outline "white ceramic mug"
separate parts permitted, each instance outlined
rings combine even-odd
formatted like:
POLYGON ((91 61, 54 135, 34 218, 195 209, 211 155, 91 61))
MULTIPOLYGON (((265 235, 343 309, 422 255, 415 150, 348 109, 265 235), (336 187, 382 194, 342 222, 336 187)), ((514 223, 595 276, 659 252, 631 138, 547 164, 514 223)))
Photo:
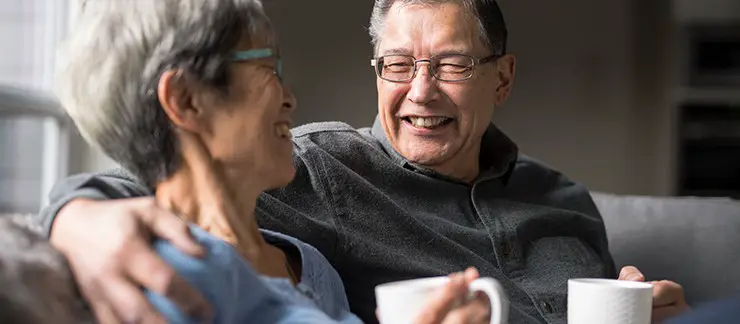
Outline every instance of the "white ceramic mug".
MULTIPOLYGON (((383 324, 407 324, 414 323, 418 316, 425 307, 430 298, 449 281, 449 277, 434 277, 394 282, 378 285, 375 289, 379 321, 383 324)), ((494 278, 479 278, 471 283, 469 288, 471 292, 484 292, 490 300, 491 318, 490 324, 505 324, 508 320, 508 310, 509 304, 508 299, 502 287, 494 278)))
POLYGON ((612 279, 569 279, 568 284, 568 324, 650 324, 652 312, 652 285, 644 282, 625 281, 612 279))

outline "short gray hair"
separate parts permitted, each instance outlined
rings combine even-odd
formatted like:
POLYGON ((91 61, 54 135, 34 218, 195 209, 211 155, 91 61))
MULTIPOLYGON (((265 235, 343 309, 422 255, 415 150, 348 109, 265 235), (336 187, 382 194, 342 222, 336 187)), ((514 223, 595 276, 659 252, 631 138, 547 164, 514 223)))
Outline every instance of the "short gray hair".
POLYGON ((92 145, 99 148, 150 186, 168 177, 178 168, 180 160, 178 144, 170 122, 160 104, 156 90, 162 73, 177 68, 203 84, 223 93, 227 91, 230 80, 228 69, 231 52, 245 36, 252 42, 261 41, 272 47, 276 42, 273 28, 259 0, 87 0, 82 3, 83 7, 68 40, 62 45, 57 64, 56 94, 84 138, 92 145))
POLYGON ((382 32, 387 14, 394 3, 399 2, 404 5, 418 4, 427 5, 434 5, 446 3, 455 3, 460 5, 468 11, 477 21, 482 42, 489 47, 494 55, 502 55, 506 53, 507 36, 507 30, 504 18, 499 6, 495 0, 375 0, 370 23, 369 31, 372 44, 376 53, 379 45, 382 32))

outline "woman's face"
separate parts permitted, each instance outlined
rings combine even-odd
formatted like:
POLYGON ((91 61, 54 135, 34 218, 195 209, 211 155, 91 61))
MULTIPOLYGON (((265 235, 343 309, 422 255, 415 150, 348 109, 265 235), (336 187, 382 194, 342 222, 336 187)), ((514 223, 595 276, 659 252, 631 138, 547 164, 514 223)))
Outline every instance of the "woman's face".
MULTIPOLYGON (((250 177, 233 180, 248 182, 253 185, 261 185, 263 190, 275 189, 286 185, 293 179, 295 172, 292 157, 292 138, 290 134, 293 113, 296 107, 296 100, 291 91, 283 85, 277 73, 278 67, 278 58, 271 57, 233 62, 230 68, 231 82, 228 95, 215 101, 213 109, 208 109, 209 135, 203 138, 214 159, 223 164, 229 177, 250 177)), ((236 47, 236 51, 265 48, 258 43, 236 47)))

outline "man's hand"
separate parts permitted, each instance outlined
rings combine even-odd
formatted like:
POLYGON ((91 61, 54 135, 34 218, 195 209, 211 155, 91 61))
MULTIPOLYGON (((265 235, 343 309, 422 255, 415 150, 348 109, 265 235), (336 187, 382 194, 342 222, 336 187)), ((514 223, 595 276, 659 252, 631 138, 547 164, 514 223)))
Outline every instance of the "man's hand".
POLYGON ((486 295, 482 294, 477 295, 477 298, 471 300, 467 298, 469 292, 468 288, 471 283, 479 277, 479 273, 474 268, 470 268, 463 273, 454 274, 450 276, 450 281, 442 288, 437 293, 429 302, 417 319, 416 324, 480 324, 489 323, 490 319, 490 304, 486 295))
MULTIPOLYGON (((686 302, 683 288, 675 282, 664 280, 650 282, 653 286, 653 298, 652 323, 660 323, 669 318, 673 317, 686 311, 690 308, 686 302)), ((630 266, 626 266, 620 271, 619 280, 638 281, 645 282, 645 277, 636 267, 630 266)))
POLYGON ((100 323, 165 323, 164 319, 150 306, 140 286, 170 298, 184 313, 198 319, 210 319, 211 309, 206 300, 175 273, 151 248, 150 239, 155 236, 165 239, 184 252, 197 257, 202 256, 203 250, 190 235, 188 225, 173 214, 158 207, 153 197, 99 202, 81 200, 70 202, 57 215, 51 235, 51 243, 66 256, 81 292, 87 300, 100 323))

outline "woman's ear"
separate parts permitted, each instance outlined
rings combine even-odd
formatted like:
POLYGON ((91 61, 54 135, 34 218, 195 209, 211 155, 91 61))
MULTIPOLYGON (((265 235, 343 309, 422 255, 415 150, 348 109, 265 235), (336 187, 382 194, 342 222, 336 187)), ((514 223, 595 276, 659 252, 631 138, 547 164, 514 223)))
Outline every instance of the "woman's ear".
POLYGON ((203 115, 204 109, 197 104, 196 95, 198 90, 193 82, 189 82, 186 75, 176 70, 168 70, 162 74, 159 80, 157 91, 158 99, 162 108, 174 126, 181 129, 198 134, 204 131, 203 126, 203 115))

